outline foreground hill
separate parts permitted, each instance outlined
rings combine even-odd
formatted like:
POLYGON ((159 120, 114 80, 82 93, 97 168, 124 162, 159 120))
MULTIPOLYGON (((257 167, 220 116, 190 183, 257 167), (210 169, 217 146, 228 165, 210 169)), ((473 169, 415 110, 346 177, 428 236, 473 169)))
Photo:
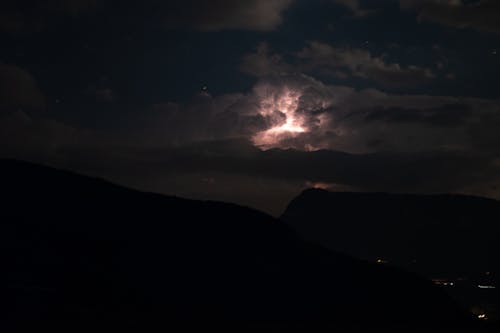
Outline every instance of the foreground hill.
POLYGON ((303 242, 284 223, 257 211, 225 203, 193 201, 130 190, 96 179, 22 162, 2 160, 0 164, 0 178, 2 201, 0 216, 0 235, 2 271, 1 283, 2 323, 14 325, 63 325, 71 331, 99 323, 112 324, 114 329, 158 324, 168 329, 181 323, 199 324, 206 328, 223 326, 238 330, 253 328, 312 330, 343 328, 369 332, 385 329, 418 328, 434 331, 455 331, 457 327, 475 329, 475 323, 443 292, 431 283, 404 272, 358 261, 303 242))

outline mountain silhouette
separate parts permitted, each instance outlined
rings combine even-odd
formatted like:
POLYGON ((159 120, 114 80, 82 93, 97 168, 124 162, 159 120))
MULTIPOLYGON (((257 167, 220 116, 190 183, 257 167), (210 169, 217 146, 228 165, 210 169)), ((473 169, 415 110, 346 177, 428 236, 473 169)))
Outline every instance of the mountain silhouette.
POLYGON ((497 291, 478 291, 477 286, 481 284, 498 285, 498 275, 500 268, 500 202, 489 199, 459 195, 422 195, 375 193, 330 192, 317 189, 309 189, 302 193, 290 203, 281 218, 307 240, 318 243, 332 250, 374 262, 378 260, 416 272, 430 279, 440 279, 454 283, 454 288, 448 288, 450 293, 467 303, 479 302, 496 303, 496 312, 500 303, 500 296, 497 291))
POLYGON ((456 331, 460 328, 475 331, 477 323, 439 288, 428 281, 399 269, 385 267, 354 259, 303 241, 284 223, 256 210, 225 203, 189 200, 127 189, 104 181, 29 163, 9 160, 0 160, 0 180, 2 195, 0 235, 2 271, 1 286, 2 322, 15 327, 60 325, 74 331, 88 327, 103 328, 110 324, 114 331, 159 324, 162 328, 185 327, 195 324, 207 329, 286 331, 330 331, 334 328, 351 332, 410 331, 420 329, 433 332, 456 331))

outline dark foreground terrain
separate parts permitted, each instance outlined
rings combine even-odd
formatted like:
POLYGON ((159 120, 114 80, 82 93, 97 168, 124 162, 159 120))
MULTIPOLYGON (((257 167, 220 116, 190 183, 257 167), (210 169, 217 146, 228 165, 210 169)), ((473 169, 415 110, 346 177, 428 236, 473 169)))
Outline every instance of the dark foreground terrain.
POLYGON ((488 199, 459 195, 423 195, 367 193, 332 192, 311 189, 305 191, 292 201, 281 218, 300 235, 309 241, 323 245, 333 251, 344 253, 373 262, 396 266, 415 272, 439 284, 477 316, 485 315, 491 320, 498 320, 500 301, 499 285, 500 257, 500 202, 488 199))
POLYGON ((130 190, 99 180, 22 162, 3 160, 0 164, 0 179, 2 199, 0 217, 2 325, 10 330, 51 326, 64 328, 68 331, 143 331, 150 327, 177 330, 198 326, 208 331, 212 328, 231 331, 370 332, 474 332, 487 329, 431 282, 404 271, 353 259, 304 242, 282 222, 257 211, 225 203, 193 201, 130 190))

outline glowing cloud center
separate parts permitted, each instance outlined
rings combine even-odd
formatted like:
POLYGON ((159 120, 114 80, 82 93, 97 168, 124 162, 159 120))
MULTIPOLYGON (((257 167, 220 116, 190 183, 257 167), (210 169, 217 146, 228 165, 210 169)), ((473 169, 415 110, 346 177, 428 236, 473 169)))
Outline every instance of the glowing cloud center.
POLYGON ((293 138, 308 131, 305 125, 304 117, 297 113, 299 105, 300 98, 302 94, 300 92, 289 89, 285 89, 279 94, 272 94, 263 98, 260 102, 259 114, 271 120, 272 127, 258 133, 253 138, 254 145, 267 149, 280 146, 280 142, 287 139, 293 138))

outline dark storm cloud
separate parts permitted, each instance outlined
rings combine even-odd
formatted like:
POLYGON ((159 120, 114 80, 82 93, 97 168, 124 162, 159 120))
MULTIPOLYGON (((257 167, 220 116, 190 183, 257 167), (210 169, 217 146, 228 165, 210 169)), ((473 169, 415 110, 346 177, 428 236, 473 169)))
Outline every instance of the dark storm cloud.
POLYGON ((50 22, 59 17, 70 16, 78 16, 89 12, 95 9, 102 1, 94 0, 5 0, 0 3, 0 32, 12 34, 37 32, 43 30, 50 22))
POLYGON ((471 106, 466 104, 447 104, 437 107, 425 109, 396 107, 382 108, 374 108, 366 112, 366 117, 364 118, 368 121, 381 121, 388 122, 409 123, 413 122, 424 123, 434 126, 445 127, 453 127, 463 125, 467 118, 471 116, 472 110, 471 106))
POLYGON ((294 70, 293 65, 287 64, 282 55, 272 52, 268 43, 260 43, 257 47, 256 52, 248 54, 244 56, 240 67, 241 71, 252 76, 260 77, 291 72, 294 70))
POLYGON ((106 132, 90 131, 50 119, 38 119, 23 112, 13 112, 0 116, 0 155, 40 162, 97 176, 140 189, 199 198, 210 198, 237 202, 262 208, 277 214, 286 202, 304 187, 317 185, 363 191, 428 192, 459 192, 497 196, 492 187, 500 183, 499 144, 500 109, 498 101, 442 96, 390 94, 374 89, 359 90, 349 87, 328 85, 305 75, 275 75, 260 80, 248 93, 213 96, 204 92, 185 103, 164 103, 131 115, 128 127, 106 132), (276 142, 275 148, 293 148, 261 150, 252 143, 253 135, 276 124, 259 113, 263 99, 276 98, 289 91, 298 91, 297 114, 304 118, 304 125, 309 131, 276 142), (303 151, 311 147, 324 148, 317 151, 303 151))
MULTIPOLYGON (((161 103, 129 115, 126 126, 109 133, 110 141, 121 144, 146 147, 183 146, 207 141, 237 139, 252 141, 259 134, 283 124, 290 115, 299 119, 304 131, 277 137, 261 148, 290 148, 302 150, 326 149, 365 154, 374 153, 380 150, 413 153, 429 151, 452 151, 493 154, 497 151, 496 146, 484 142, 499 142, 500 136, 496 130, 500 120, 500 102, 493 100, 440 96, 391 94, 375 89, 358 90, 347 86, 328 85, 305 75, 275 75, 260 80, 250 92, 243 94, 227 94, 214 97, 204 91, 186 103, 161 103), (278 108, 284 103, 293 108, 288 115, 278 108), (288 101, 289 96, 295 96, 296 101, 288 101)), ((22 122, 17 119, 17 125, 9 125, 10 129, 20 127, 19 137, 30 137, 29 129, 36 127, 36 121, 22 122)), ((48 146, 64 146, 64 134, 59 142, 51 142, 48 146)), ((51 137, 55 141, 59 136, 51 137)))
POLYGON ((90 97, 96 101, 98 102, 109 103, 115 102, 117 100, 117 96, 114 90, 111 88, 105 85, 101 84, 93 84, 86 88, 83 92, 83 94, 90 97))
MULTIPOLYGON (((293 150, 271 150, 264 152, 260 151, 250 156, 241 156, 237 154, 221 157, 215 154, 206 154, 198 160, 193 161, 192 167, 199 165, 207 166, 208 170, 238 173, 304 182, 308 181, 341 184, 373 191, 420 191, 425 192, 446 191, 456 191, 475 183, 487 181, 497 169, 491 167, 491 162, 488 158, 462 155, 454 153, 396 153, 352 154, 330 151, 304 152, 293 150)), ((184 171, 189 167, 187 162, 183 167, 184 171)))
MULTIPOLYGON (((0 155, 3 158, 12 158, 26 160, 30 160, 41 163, 59 161, 60 156, 59 151, 65 147, 72 147, 73 150, 83 146, 89 147, 94 151, 98 151, 99 146, 99 142, 102 138, 95 133, 90 133, 82 129, 73 127, 67 124, 55 120, 31 116, 23 111, 15 111, 4 114, 0 114, 0 155)), ((67 157, 62 157, 63 160, 67 157)))
POLYGON ((165 143, 172 144, 185 144, 189 142, 225 139, 230 138, 249 137, 254 133, 266 127, 265 119, 257 112, 258 103, 252 94, 230 94, 214 97, 207 93, 200 93, 187 103, 169 103, 157 104, 142 117, 144 121, 137 128, 145 129, 136 134, 142 139, 153 138, 151 144, 165 143))
POLYGON ((446 26, 458 28, 470 28, 487 32, 500 33, 500 2, 496 0, 485 0, 475 1, 468 4, 464 1, 460 0, 400 0, 401 7, 404 9, 414 9, 418 10, 419 20, 425 20, 441 24, 446 26))
POLYGON ((75 170, 144 190, 202 198, 210 197, 252 205, 278 213, 276 204, 266 202, 277 189, 281 192, 280 206, 284 204, 303 188, 320 183, 327 184, 334 189, 347 188, 362 191, 382 191, 424 193, 463 192, 483 194, 489 190, 491 185, 499 183, 498 170, 494 157, 488 155, 434 152, 355 154, 332 151, 305 152, 294 150, 277 150, 261 151, 245 140, 223 140, 214 142, 199 142, 181 147, 152 149, 123 147, 101 144, 97 147, 72 145, 61 146, 51 154, 37 157, 38 162, 42 158, 45 163, 75 170))
POLYGON ((30 160, 101 177, 140 189, 201 199, 217 199, 250 205, 276 213, 306 185, 363 191, 430 192, 463 192, 500 198, 500 131, 500 100, 463 96, 496 96, 492 36, 465 35, 464 41, 451 42, 443 25, 498 32, 498 22, 492 19, 498 5, 490 0, 468 4, 463 1, 384 1, 380 7, 369 1, 347 0, 298 1, 288 0, 190 0, 180 1, 158 0, 132 1, 104 0, 9 0, 0 2, 0 29, 8 45, 0 69, 0 156, 30 160), (417 12, 421 20, 439 23, 422 28, 415 19, 406 19, 417 12), (456 80, 444 80, 453 71, 456 80), (480 94, 488 88, 493 94, 480 94))
POLYGON ((363 8, 361 4, 360 0, 331 0, 332 2, 345 7, 351 11, 356 17, 363 17, 372 13, 374 12, 363 8))
POLYGON ((292 4, 294 0, 258 0, 244 1, 222 0, 209 1, 197 0, 187 0, 185 1, 169 4, 164 8, 165 14, 164 20, 166 25, 173 28, 180 27, 184 27, 193 28, 204 31, 239 30, 245 30, 266 31, 273 30, 279 26, 283 20, 283 12, 292 4))
POLYGON ((101 10, 110 14, 109 19, 117 24, 124 24, 121 20, 129 16, 133 17, 132 23, 127 20, 126 24, 143 24, 139 22, 133 22, 143 19, 170 29, 188 28, 203 31, 242 30, 267 31, 274 30, 282 23, 284 11, 290 7, 294 0, 255 0, 243 1, 221 0, 208 1, 202 0, 168 1, 160 0, 148 0, 137 2, 109 0, 43 0, 39 1, 31 0, 5 0, 0 5, 0 32, 13 33, 25 33, 41 31, 54 20, 63 17, 68 16, 72 18, 101 10))
MULTIPOLYGON (((103 0, 46 0, 46 8, 52 12, 67 15, 78 15, 86 13, 95 9, 103 0)), ((45 1, 36 1, 42 3, 45 1)))
POLYGON ((479 134, 470 132, 472 128, 480 128, 491 136, 498 136, 491 125, 492 119, 500 119, 499 101, 443 96, 417 95, 405 95, 389 94, 372 89, 359 91, 351 93, 339 107, 343 112, 332 122, 339 126, 338 132, 345 133, 334 140, 336 149, 340 149, 348 151, 376 151, 380 149, 405 152, 427 151, 431 150, 494 153, 495 149, 485 148, 479 134))
POLYGON ((34 77, 29 72, 24 69, 14 65, 9 65, 0 63, 0 113, 10 111, 26 108, 29 109, 40 109, 44 107, 45 103, 45 97, 41 91, 34 77))
POLYGON ((400 86, 413 85, 425 82, 435 77, 431 70, 410 65, 411 66, 404 67, 396 63, 389 63, 382 57, 378 56, 374 56, 367 50, 352 48, 337 48, 325 43, 314 41, 298 53, 298 57, 303 60, 303 65, 306 70, 329 72, 332 75, 344 75, 357 77, 371 80, 384 85, 400 86))
POLYGON ((381 149, 405 152, 436 150, 484 151, 484 136, 499 137, 494 127, 495 119, 500 119, 499 101, 445 96, 391 94, 375 89, 356 89, 348 86, 330 85, 301 74, 282 74, 261 78, 252 90, 245 94, 232 94, 213 97, 205 93, 184 104, 165 103, 157 105, 152 112, 142 115, 146 120, 137 127, 145 129, 136 136, 142 140, 155 134, 151 144, 172 142, 183 144, 187 142, 239 138, 251 140, 258 134, 284 124, 288 116, 295 117, 304 130, 298 133, 282 134, 260 148, 291 148, 305 150, 331 149, 357 153, 370 153, 381 149), (292 108, 287 116, 280 108, 284 106, 292 108))
POLYGON ((339 78, 357 78, 375 82, 384 86, 395 87, 414 86, 428 82, 436 76, 432 70, 412 65, 404 66, 397 63, 390 63, 382 56, 375 56, 365 49, 353 48, 343 48, 335 47, 323 42, 314 41, 309 43, 302 50, 292 55, 290 64, 286 61, 283 55, 272 52, 266 43, 259 44, 255 53, 249 54, 244 57, 240 69, 245 73, 259 77, 274 74, 280 74, 288 72, 299 72, 339 78))

